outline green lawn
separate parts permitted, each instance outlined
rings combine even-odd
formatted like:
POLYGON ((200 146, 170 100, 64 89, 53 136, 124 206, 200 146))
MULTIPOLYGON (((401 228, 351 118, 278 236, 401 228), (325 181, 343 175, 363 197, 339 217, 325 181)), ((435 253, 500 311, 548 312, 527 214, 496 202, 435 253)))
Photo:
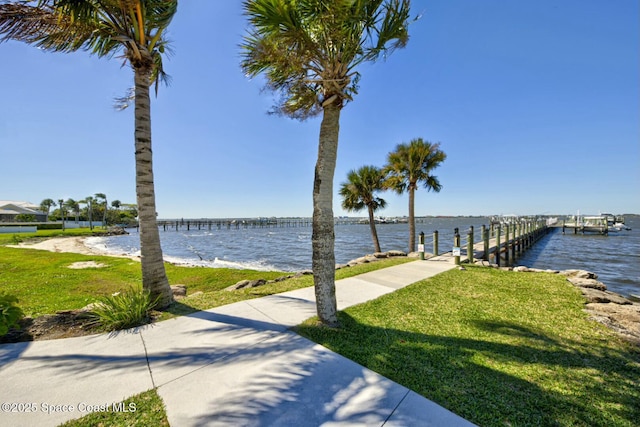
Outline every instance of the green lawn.
POLYGON ((147 427, 151 426, 156 427, 168 427, 169 425, 166 415, 165 407, 162 400, 155 389, 130 397, 123 402, 123 406, 127 408, 128 412, 111 412, 111 411, 91 413, 81 418, 69 421, 59 427, 147 427))
POLYGON ((102 235, 106 234, 107 230, 100 228, 95 228, 92 230, 88 228, 78 228, 74 229, 69 229, 63 230, 59 229, 45 230, 40 230, 34 233, 0 233, 0 245, 15 244, 24 241, 32 239, 40 240, 55 237, 89 236, 102 235))
MULTIPOLYGON (((19 300, 19 305, 28 317, 54 313, 59 310, 80 309, 100 297, 141 285, 141 268, 139 262, 124 258, 66 253, 56 253, 32 249, 5 247, 16 240, 12 235, 0 235, 0 291, 16 296, 19 300), (93 261, 105 264, 104 268, 68 269, 71 263, 93 261)), ((167 275, 171 284, 187 285, 188 295, 201 291, 199 295, 182 300, 163 314, 162 318, 180 315, 248 299, 255 298, 314 285, 312 276, 308 275, 258 287, 230 292, 223 289, 242 280, 253 280, 258 279, 273 280, 293 273, 195 267, 182 267, 166 264, 167 275)), ((348 277, 376 269, 411 261, 406 258, 395 258, 338 270, 336 274, 337 279, 348 277)), ((50 236, 53 232, 47 231, 31 235, 20 235, 19 239, 50 236)), ((89 230, 83 230, 72 235, 89 235, 89 230)))
POLYGON ((624 342, 604 326, 589 320, 583 310, 584 300, 579 291, 558 275, 508 272, 478 267, 467 267, 466 271, 453 270, 340 313, 341 329, 331 329, 319 326, 314 318, 296 328, 299 333, 411 389, 479 425, 488 426, 543 425, 582 426, 638 426, 640 421, 640 349, 624 342))

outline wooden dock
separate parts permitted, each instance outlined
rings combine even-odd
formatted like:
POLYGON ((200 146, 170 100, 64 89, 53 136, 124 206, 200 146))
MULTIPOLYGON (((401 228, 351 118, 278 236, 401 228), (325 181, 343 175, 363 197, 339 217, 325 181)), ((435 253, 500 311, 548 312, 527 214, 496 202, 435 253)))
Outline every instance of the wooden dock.
POLYGON ((609 231, 609 223, 606 216, 579 216, 567 221, 562 221, 561 228, 562 226, 562 233, 565 234, 567 230, 573 231, 573 234, 578 234, 579 232, 583 234, 588 233, 596 233, 604 235, 608 235, 609 231))
MULTIPOLYGON (((461 235, 458 229, 454 230, 453 251, 449 253, 455 258, 456 265, 462 262, 472 263, 476 260, 482 260, 499 265, 510 265, 550 231, 550 227, 546 223, 546 219, 530 218, 521 218, 508 223, 492 223, 489 229, 483 224, 477 237, 477 230, 471 227, 461 235)), ((439 242, 438 231, 434 231, 431 241, 433 245, 433 255, 441 255, 438 248, 439 242)), ((427 242, 424 241, 425 236, 420 236, 423 251, 427 242)))

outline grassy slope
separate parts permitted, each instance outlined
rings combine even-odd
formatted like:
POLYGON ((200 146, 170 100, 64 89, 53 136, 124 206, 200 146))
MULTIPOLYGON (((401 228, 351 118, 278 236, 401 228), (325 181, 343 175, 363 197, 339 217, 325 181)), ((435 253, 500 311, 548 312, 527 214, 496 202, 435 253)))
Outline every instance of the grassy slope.
POLYGON ((313 319, 298 328, 299 333, 431 399, 473 422, 483 426, 522 425, 632 426, 640 420, 640 355, 637 349, 623 342, 612 332, 587 318, 583 310, 584 301, 579 291, 558 275, 517 273, 470 267, 465 271, 451 271, 340 313, 341 329, 333 330, 317 326, 313 319))
MULTIPOLYGON (((95 301, 97 297, 125 290, 132 286, 141 286, 140 263, 124 258, 66 253, 55 253, 39 250, 7 247, 2 246, 13 242, 12 236, 0 235, 0 291, 16 296, 25 314, 31 316, 54 313, 59 310, 77 309, 95 301), (73 262, 95 261, 107 265, 103 268, 68 269, 73 262)), ((228 269, 217 269, 198 267, 182 267, 166 264, 167 274, 171 284, 185 284, 189 293, 202 292, 199 296, 188 298, 174 305, 163 317, 183 314, 244 300, 314 285, 311 276, 303 276, 255 288, 228 292, 223 289, 242 280, 275 279, 291 273, 228 269)), ((409 261, 405 258, 395 258, 338 270, 336 275, 338 279, 409 261)), ((43 236, 42 232, 38 232, 38 236, 43 236)))

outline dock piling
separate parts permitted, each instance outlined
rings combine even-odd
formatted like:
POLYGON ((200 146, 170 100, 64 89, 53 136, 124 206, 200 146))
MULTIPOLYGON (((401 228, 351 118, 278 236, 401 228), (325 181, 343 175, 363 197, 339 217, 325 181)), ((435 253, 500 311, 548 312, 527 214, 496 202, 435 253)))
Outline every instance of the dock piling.
POLYGON ((467 237, 467 259, 471 265, 474 261, 474 227, 470 226, 467 237))
POLYGON ((488 261, 490 260, 489 251, 489 233, 486 226, 483 224, 481 228, 481 234, 483 241, 484 245, 483 246, 483 260, 488 261))
POLYGON ((438 256, 439 255, 438 250, 439 243, 438 240, 438 232, 436 229, 433 233, 433 252, 434 256, 438 256))
POLYGON ((460 265, 460 238, 459 229, 455 227, 454 232, 454 251, 458 250, 457 251, 457 255, 455 252, 454 255, 454 261, 455 265, 460 265))

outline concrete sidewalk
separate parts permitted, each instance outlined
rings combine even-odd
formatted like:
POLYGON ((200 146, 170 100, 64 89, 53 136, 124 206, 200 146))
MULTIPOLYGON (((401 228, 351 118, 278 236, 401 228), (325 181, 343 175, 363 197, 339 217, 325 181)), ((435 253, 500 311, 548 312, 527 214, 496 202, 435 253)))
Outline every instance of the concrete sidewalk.
MULTIPOLYGON (((0 374, 3 385, 0 389, 0 426, 53 426, 95 410, 131 410, 121 406, 122 399, 156 387, 165 404, 171 426, 333 426, 344 425, 389 426, 466 426, 472 424, 406 388, 290 331, 289 328, 316 314, 313 287, 228 305, 113 335, 106 334, 57 340, 0 345, 0 374)), ((335 282, 339 309, 370 300, 454 267, 451 257, 447 255, 425 261, 414 261, 335 282)))

